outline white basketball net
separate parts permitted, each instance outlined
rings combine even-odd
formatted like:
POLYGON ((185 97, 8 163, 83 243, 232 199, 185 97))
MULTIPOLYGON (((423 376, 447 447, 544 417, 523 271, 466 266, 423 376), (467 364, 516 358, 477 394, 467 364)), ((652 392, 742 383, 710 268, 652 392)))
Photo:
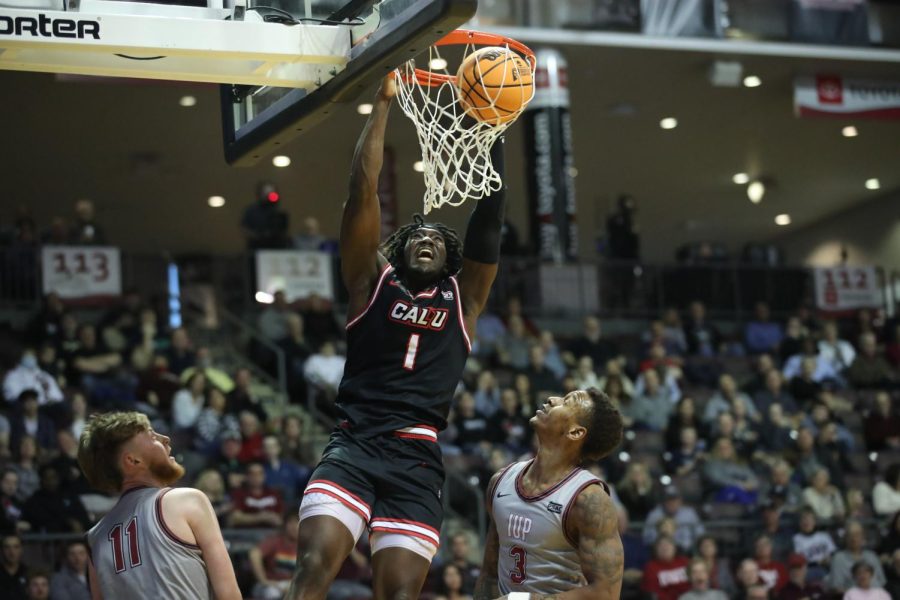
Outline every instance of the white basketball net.
MULTIPOLYGON (((444 205, 459 206, 468 199, 480 199, 502 187, 502 179, 491 163, 490 150, 495 142, 516 119, 496 125, 478 121, 468 116, 458 100, 459 92, 456 84, 451 81, 432 86, 417 80, 414 61, 410 60, 396 70, 397 97, 404 112, 415 124, 422 155, 426 191, 424 199, 424 214, 444 205)), ((426 66, 433 66, 441 61, 446 64, 437 47, 431 46, 426 66)), ((429 72, 449 74, 446 67, 440 69, 429 68, 429 72)), ((470 43, 465 50, 464 56, 468 56, 476 48, 470 43)), ((481 110, 485 112, 493 109, 493 103, 481 110)))

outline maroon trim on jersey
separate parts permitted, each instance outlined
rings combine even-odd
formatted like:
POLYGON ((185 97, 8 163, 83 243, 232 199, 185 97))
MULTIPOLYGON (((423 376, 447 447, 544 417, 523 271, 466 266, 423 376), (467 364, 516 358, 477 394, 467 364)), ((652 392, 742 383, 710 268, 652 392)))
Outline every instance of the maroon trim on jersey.
POLYGON ((162 505, 162 498, 173 488, 164 488, 159 494, 156 499, 155 506, 157 520, 163 533, 172 541, 182 546, 195 550, 200 550, 200 546, 195 544, 189 543, 183 540, 173 533, 168 527, 163 516, 162 505))
POLYGON ((515 481, 515 488, 517 493, 522 500, 529 503, 537 501, 547 497, 556 491, 578 473, 583 469, 578 467, 575 468, 561 480, 540 494, 535 496, 529 496, 524 493, 521 482, 525 474, 533 464, 534 460, 533 458, 526 467, 521 470, 515 481))
POLYGON ((151 488, 151 486, 141 485, 139 486, 133 487, 123 491, 120 495, 120 499, 133 492, 145 489, 147 489, 151 488))
POLYGON ((569 535, 568 530, 566 525, 570 510, 583 490, 593 485, 600 485, 608 495, 610 493, 607 485, 599 479, 593 479, 580 486, 573 495, 566 506, 562 515, 562 520, 561 524, 564 536, 573 547, 577 548, 577 541, 572 540, 569 535))
POLYGON ((449 278, 455 290, 455 299, 457 307, 459 323, 464 339, 468 351, 471 352, 472 346, 466 327, 465 322, 461 296, 458 283, 454 275, 449 278))
POLYGON ((377 282, 376 286, 368 303, 361 313, 360 313, 346 324, 345 329, 348 330, 366 315, 369 310, 375 302, 381 290, 385 278, 393 269, 392 265, 387 264, 382 271, 377 282))
POLYGON ((487 495, 487 499, 488 507, 491 508, 493 503, 494 494, 498 488, 503 478, 511 468, 518 463, 512 463, 500 471, 499 475, 493 484, 490 484, 488 490, 487 495))

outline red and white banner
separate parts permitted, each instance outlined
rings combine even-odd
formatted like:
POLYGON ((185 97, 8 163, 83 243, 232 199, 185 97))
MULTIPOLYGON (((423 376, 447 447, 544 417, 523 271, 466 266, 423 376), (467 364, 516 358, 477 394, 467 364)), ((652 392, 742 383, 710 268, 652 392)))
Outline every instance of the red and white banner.
POLYGON ((77 246, 43 246, 42 251, 42 276, 44 293, 56 292, 62 299, 80 299, 119 296, 122 292, 120 258, 119 248, 110 247, 77 246))
POLYGON ((799 116, 825 116, 845 118, 849 117, 887 119, 900 119, 900 81, 879 81, 845 78, 841 76, 818 75, 814 77, 799 77, 795 80, 794 95, 795 112, 799 116))
POLYGON ((867 267, 846 267, 818 268, 814 270, 815 276, 816 306, 820 309, 826 311, 842 311, 866 308, 878 308, 883 306, 883 298, 876 269, 872 266, 867 267))

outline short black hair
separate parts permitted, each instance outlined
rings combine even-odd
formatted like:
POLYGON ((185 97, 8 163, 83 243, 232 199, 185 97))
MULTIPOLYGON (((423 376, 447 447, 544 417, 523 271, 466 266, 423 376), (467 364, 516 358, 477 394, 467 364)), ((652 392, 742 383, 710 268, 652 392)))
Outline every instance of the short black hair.
POLYGON ((590 396, 592 403, 591 409, 583 412, 581 424, 586 427, 587 431, 581 450, 582 461, 593 460, 599 460, 609 455, 621 444, 623 435, 623 423, 621 413, 605 393, 593 387, 583 390, 590 396))
POLYGON ((898 483, 900 480, 900 462, 891 464, 887 469, 884 480, 888 484, 892 487, 896 488, 898 483))
POLYGON ((423 228, 433 229, 437 231, 443 236, 446 253, 446 259, 441 278, 457 274, 462 266, 462 243, 457 233, 451 228, 441 223, 433 223, 425 222, 421 214, 415 214, 412 222, 399 228, 386 239, 381 248, 385 257, 398 273, 402 274, 407 267, 404 255, 404 250, 407 242, 414 231, 423 228))
POLYGON ((854 577, 860 569, 864 569, 868 570, 870 574, 874 574, 874 569, 867 561, 861 560, 853 564, 851 572, 854 577))
POLYGON ((28 388, 20 392, 17 399, 21 404, 27 400, 39 400, 39 396, 38 391, 32 388, 28 388))

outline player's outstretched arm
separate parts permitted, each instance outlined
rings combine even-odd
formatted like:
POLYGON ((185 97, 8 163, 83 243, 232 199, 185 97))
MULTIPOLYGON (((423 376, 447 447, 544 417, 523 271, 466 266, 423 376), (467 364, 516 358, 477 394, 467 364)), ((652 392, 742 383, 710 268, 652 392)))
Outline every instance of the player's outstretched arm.
MULTIPOLYGON (((459 276, 459 284, 468 331, 473 335, 475 321, 487 302, 491 287, 496 277, 500 255, 501 235, 506 203, 505 183, 501 189, 478 201, 471 215, 465 237, 463 251, 463 264, 459 276)), ((497 140, 491 150, 492 164, 503 175, 503 153, 504 139, 497 140)))
POLYGON ((378 195, 378 182, 383 163, 384 137, 390 106, 397 87, 390 75, 383 80, 373 104, 373 109, 356 146, 351 168, 349 198, 344 208, 340 239, 340 248, 342 276, 350 295, 349 313, 351 318, 365 307, 369 294, 382 266, 378 254, 381 230, 381 219, 378 195))
POLYGON ((228 554, 214 510, 208 498, 200 490, 183 488, 179 490, 178 507, 194 535, 197 544, 201 550, 216 600, 241 600, 242 596, 237 583, 231 560, 228 554))

